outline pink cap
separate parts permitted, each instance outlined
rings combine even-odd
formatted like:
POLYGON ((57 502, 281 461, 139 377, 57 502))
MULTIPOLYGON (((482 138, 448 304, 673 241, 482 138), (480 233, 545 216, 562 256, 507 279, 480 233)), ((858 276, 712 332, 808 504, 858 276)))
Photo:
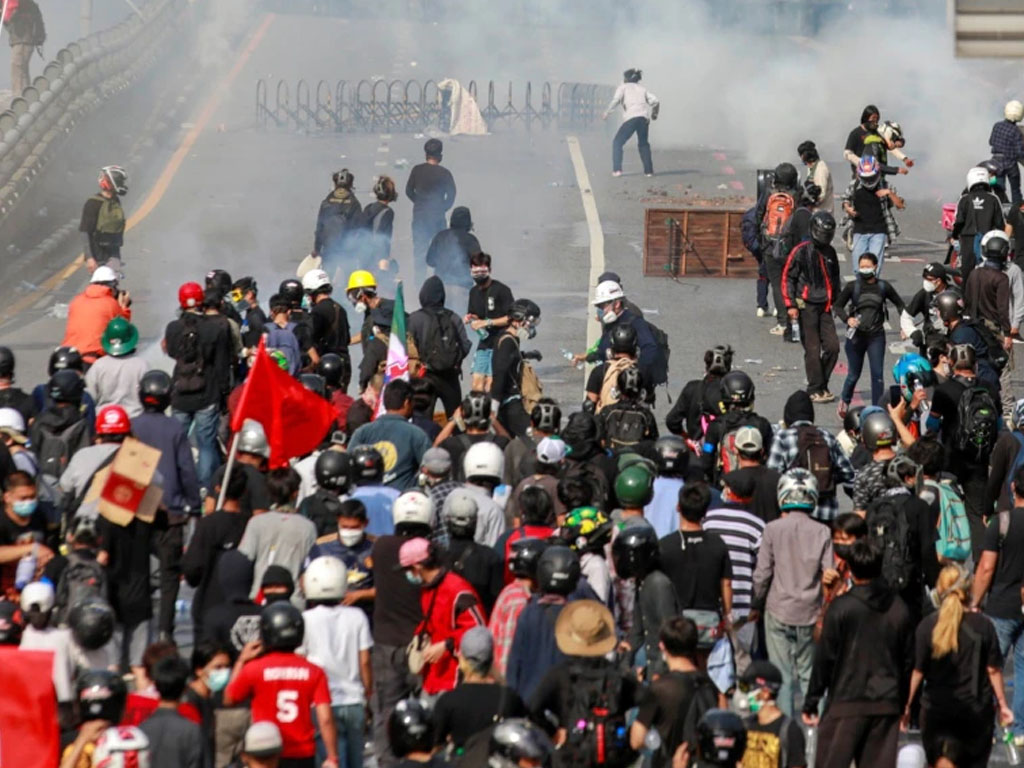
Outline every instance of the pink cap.
POLYGON ((420 537, 409 540, 402 544, 399 553, 399 563, 402 568, 406 568, 426 561, 429 557, 429 541, 425 538, 420 537))

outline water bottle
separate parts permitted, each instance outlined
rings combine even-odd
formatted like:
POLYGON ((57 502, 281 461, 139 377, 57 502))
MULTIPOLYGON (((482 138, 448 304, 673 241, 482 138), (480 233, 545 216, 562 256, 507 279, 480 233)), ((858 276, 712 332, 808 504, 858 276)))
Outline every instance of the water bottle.
POLYGON ((815 764, 818 731, 816 726, 805 726, 805 746, 806 764, 807 768, 814 768, 815 764))
POLYGON ((1021 764, 1021 758, 1019 750, 1014 740, 1014 735, 1012 731, 1003 726, 999 726, 998 737, 1005 745, 1006 756, 1008 764, 1012 766, 1016 766, 1021 764))
POLYGON ((662 740, 658 731, 651 727, 647 732, 644 739, 642 749, 643 754, 648 755, 653 755, 658 753, 662 745, 662 740))
POLYGON ((798 319, 794 319, 790 321, 791 337, 793 343, 801 343, 801 337, 799 323, 798 319))
MULTIPOLYGON (((574 353, 562 347, 561 352, 562 356, 569 361, 572 362, 574 358, 574 353)), ((574 364, 575 369, 579 369, 583 367, 583 363, 579 362, 574 364)))
POLYGON ((20 559, 16 568, 15 579, 15 588, 20 590, 33 581, 36 572, 38 543, 33 543, 30 553, 24 556, 20 559))

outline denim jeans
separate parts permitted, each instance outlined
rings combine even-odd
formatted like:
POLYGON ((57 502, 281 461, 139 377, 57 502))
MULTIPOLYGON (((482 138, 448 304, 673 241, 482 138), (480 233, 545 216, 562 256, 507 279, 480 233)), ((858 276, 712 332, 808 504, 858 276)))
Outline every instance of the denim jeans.
POLYGON ((653 169, 650 145, 648 140, 649 120, 644 117, 634 117, 622 123, 613 140, 613 171, 622 171, 624 145, 635 132, 637 136, 638 149, 645 174, 653 174, 653 169))
POLYGON ((852 399, 855 387, 862 371, 865 354, 868 356, 871 382, 871 404, 877 404, 882 397, 884 389, 883 368, 886 345, 884 331, 874 334, 866 335, 859 332, 845 342, 845 349, 847 358, 848 372, 842 391, 841 398, 843 402, 849 404, 852 399))
POLYGON ((1001 652, 1005 659, 1012 645, 1013 652, 1013 692, 1011 703, 1015 721, 1012 728, 1015 735, 1024 735, 1024 635, 1024 618, 1008 619, 989 617, 995 628, 1001 652))
MULTIPOLYGON (((337 733, 338 768, 362 768, 363 763, 365 708, 363 704, 331 706, 337 733)), ((317 766, 322 764, 327 756, 314 712, 313 716, 316 727, 316 748, 317 766)))
POLYGON ((851 259, 853 272, 856 276, 859 265, 860 255, 870 252, 878 257, 877 275, 881 277, 884 260, 884 255, 887 242, 887 233, 864 233, 854 234, 853 247, 851 259))
POLYGON ((785 624, 766 612, 765 617, 766 642, 769 660, 779 668, 782 676, 782 684, 777 700, 778 705, 788 717, 798 716, 800 712, 796 695, 799 690, 801 699, 806 692, 812 672, 814 655, 813 625, 799 626, 785 624))
POLYGON ((187 432, 194 424, 194 433, 199 455, 196 469, 199 484, 212 493, 211 480, 214 472, 220 464, 220 454, 217 443, 217 437, 220 413, 216 403, 194 412, 172 409, 172 416, 180 422, 187 432))

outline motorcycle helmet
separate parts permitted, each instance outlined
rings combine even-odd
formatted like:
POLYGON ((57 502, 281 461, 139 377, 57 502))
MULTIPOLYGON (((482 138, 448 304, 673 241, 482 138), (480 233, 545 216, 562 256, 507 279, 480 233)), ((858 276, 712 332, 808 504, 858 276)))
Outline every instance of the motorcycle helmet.
POLYGON ((92 765, 96 768, 149 768, 151 763, 149 738, 140 728, 129 725, 116 725, 107 729, 100 737, 96 744, 92 757, 92 765))
POLYGON ((595 507, 588 506, 575 509, 568 513, 559 534, 567 544, 581 554, 601 550, 608 542, 612 534, 613 526, 604 513, 595 507))
POLYGON ((746 729, 741 718, 736 713, 721 709, 711 709, 706 712, 697 724, 696 751, 700 760, 715 766, 726 766, 733 768, 744 756, 747 740, 746 729))
POLYGON ((260 634, 263 645, 270 650, 293 651, 302 645, 304 633, 304 620, 301 612, 287 600, 268 603, 260 613, 260 634))
POLYGON ((989 182, 989 174, 987 169, 979 167, 974 167, 969 170, 966 175, 966 184, 968 191, 976 186, 981 185, 988 186, 989 182))
POLYGON ((880 164, 875 156, 865 155, 859 161, 857 169, 857 175, 861 185, 868 189, 873 189, 878 186, 881 179, 880 164))
POLYGON ((52 376, 55 372, 66 368, 82 372, 84 368, 84 362, 81 354, 76 347, 61 346, 55 349, 51 354, 48 364, 48 375, 52 376))
POLYGON ((813 511, 817 505, 819 494, 817 481, 814 475, 806 469, 798 468, 790 468, 780 478, 777 491, 777 500, 781 511, 795 510, 813 511))
POLYGON ((816 211, 812 216, 810 222, 810 234, 813 241, 819 245, 829 245, 832 241, 834 237, 836 229, 836 222, 833 214, 827 211, 816 211))
POLYGON ((612 329, 610 335, 610 349, 613 354, 623 354, 635 356, 637 352, 637 334, 636 330, 632 325, 624 323, 617 323, 612 329))
POLYGON ((981 255, 985 258, 1001 264, 1006 262, 1010 249, 1010 242, 1008 237, 1003 230, 994 230, 985 234, 980 242, 981 255))
POLYGON ((82 720, 107 720, 111 722, 119 722, 123 715, 127 694, 127 688, 120 674, 104 669, 92 669, 81 673, 76 680, 76 695, 82 720))
POLYGON ((324 378, 318 374, 314 373, 301 373, 298 378, 303 387, 312 392, 325 399, 327 398, 326 384, 324 378))
POLYGON ((666 435, 659 438, 655 443, 654 449, 657 455, 657 465, 659 475, 668 477, 681 476, 685 473, 688 467, 688 450, 685 442, 682 438, 675 435, 666 435))
POLYGON ((933 386, 936 382, 934 372, 928 360, 916 353, 907 353, 900 357, 894 366, 892 372, 894 380, 899 386, 903 397, 906 402, 910 402, 918 385, 925 387, 933 386))
POLYGON ((489 748, 488 768, 519 768, 525 759, 529 765, 548 766, 555 747, 545 732, 527 719, 511 718, 500 722, 492 729, 489 748))
POLYGON ((853 435, 860 435, 861 427, 862 414, 865 409, 865 406, 855 406, 848 409, 843 421, 843 426, 844 430, 853 435))
POLYGON ((303 591, 307 600, 331 601, 339 601, 344 598, 347 588, 348 575, 346 567, 341 559, 331 556, 322 556, 314 559, 310 562, 303 575, 303 591))
POLYGON ((301 282, 295 279, 286 279, 280 283, 278 293, 289 305, 293 310, 301 306, 304 295, 304 290, 301 282))
POLYGON ((621 506, 631 508, 641 508, 646 506, 652 499, 654 495, 654 475, 646 465, 641 463, 631 465, 620 471, 615 480, 614 488, 616 497, 621 506))
POLYGON ((434 746, 434 729, 432 713, 428 706, 418 699, 408 698, 398 702, 390 714, 387 725, 388 741, 394 754, 401 759, 411 752, 431 752, 434 746))
POLYGON ((165 371, 154 369, 144 374, 139 383, 138 394, 140 401, 145 408, 153 409, 159 412, 165 411, 170 405, 172 386, 172 379, 165 371))
POLYGON ((466 452, 463 458, 463 475, 469 481, 478 480, 500 482, 504 471, 504 453, 495 443, 484 441, 472 445, 466 452))
POLYGON ((654 528, 647 524, 629 525, 619 531, 612 545, 612 558, 616 575, 620 578, 642 578, 657 567, 659 560, 659 540, 654 528))
POLYGON ((570 548, 562 544, 551 544, 544 549, 537 561, 536 572, 537 581, 541 592, 547 594, 569 595, 576 589, 581 573, 578 555, 570 548))
POLYGON ((455 538, 472 538, 476 531, 479 509, 479 505, 473 493, 463 488, 456 488, 450 492, 443 505, 443 515, 448 530, 455 538))
POLYGON ((178 298, 180 308, 184 310, 189 310, 201 307, 204 301, 205 293, 202 286, 195 282, 186 282, 179 287, 178 298))
POLYGON ((217 290, 221 294, 225 296, 231 293, 233 282, 231 275, 227 271, 220 269, 213 269, 206 274, 205 283, 206 288, 212 288, 217 290))
POLYGON ((349 454, 339 451, 327 449, 320 453, 316 460, 314 467, 315 478, 318 486, 340 495, 347 492, 350 484, 350 458, 349 454))
POLYGON ((335 353, 326 353, 320 357, 316 371, 324 380, 327 387, 332 390, 345 389, 351 376, 351 365, 347 359, 335 353))
POLYGON ((549 545, 547 540, 533 537, 517 538, 511 541, 508 568, 515 576, 534 579, 537 575, 537 566, 541 555, 549 545))
POLYGON ((936 311, 943 322, 947 323, 955 319, 962 318, 965 308, 963 298, 959 291, 947 290, 940 293, 935 297, 934 306, 936 311))
POLYGON ((104 647, 113 637, 115 618, 111 606, 104 600, 98 597, 91 597, 82 600, 73 605, 68 615, 68 623, 76 643, 87 650, 97 650, 104 647))
POLYGON ((1018 100, 1011 100, 1004 106, 1004 117, 1008 120, 1014 123, 1018 123, 1024 120, 1024 103, 1018 100))
POLYGON ((889 414, 884 411, 880 410, 861 417, 861 437, 866 449, 873 452, 880 448, 892 446, 896 438, 895 426, 889 414))
POLYGON ((349 453, 352 478, 356 485, 378 484, 382 481, 384 473, 384 459, 377 449, 368 445, 362 445, 352 449, 349 453))
POLYGON ((431 526, 434 515, 434 505, 430 498, 420 491, 406 491, 397 498, 392 507, 392 517, 396 531, 400 525, 431 526))
POLYGON ((749 376, 741 371, 731 371, 720 380, 721 404, 726 408, 734 407, 745 408, 752 406, 755 398, 755 385, 749 376))

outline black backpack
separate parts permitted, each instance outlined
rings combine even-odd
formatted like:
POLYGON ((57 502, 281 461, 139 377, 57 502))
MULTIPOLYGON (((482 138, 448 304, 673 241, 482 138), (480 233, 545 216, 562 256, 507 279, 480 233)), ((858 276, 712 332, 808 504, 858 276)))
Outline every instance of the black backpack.
POLYGON ((57 431, 45 424, 40 423, 40 442, 35 447, 37 455, 39 476, 47 483, 51 482, 55 485, 66 468, 74 452, 74 447, 82 444, 83 434, 89 429, 87 420, 84 416, 62 430, 57 431))
POLYGON ((998 433, 1001 410, 996 404, 988 389, 979 385, 969 385, 961 395, 957 407, 958 421, 954 436, 954 446, 959 452, 971 456, 976 461, 987 459, 995 443, 998 433))
POLYGON ((987 348, 987 354, 983 357, 989 361, 999 374, 1003 372, 1009 362, 1009 354, 1003 347, 991 329, 981 320, 966 320, 965 324, 978 334, 987 348))
POLYGON ((651 366, 650 373, 651 381, 647 382, 653 387, 668 383, 669 360, 671 351, 670 349, 668 333, 648 321, 645 320, 656 342, 659 352, 659 357, 655 364, 651 366))
MULTIPOLYGON (((682 728, 681 738, 677 739, 677 735, 670 735, 669 739, 663 743, 663 748, 675 746, 685 741, 690 744, 696 744, 697 728, 700 721, 707 711, 718 707, 718 689, 707 675, 703 673, 697 673, 695 677, 693 694, 684 717, 674 725, 673 729, 682 728)), ((672 755, 665 754, 667 761, 663 765, 670 765, 672 755)))
POLYGON ((607 513, 611 495, 611 491, 607 477, 604 472, 592 465, 587 461, 568 461, 561 477, 577 479, 594 489, 593 505, 607 513))
POLYGON ((464 356, 457 329, 454 322, 454 313, 446 309, 438 311, 425 310, 429 319, 423 343, 419 348, 420 355, 429 372, 443 372, 457 369, 464 356))
POLYGON ((797 456, 793 466, 806 469, 814 475, 817 481, 819 493, 833 493, 836 489, 830 448, 821 431, 815 425, 802 425, 797 428, 797 456))
POLYGON ((603 410, 601 416, 604 423, 605 435, 612 450, 619 450, 634 447, 644 439, 648 432, 648 421, 647 410, 638 404, 626 403, 620 402, 603 410))
POLYGON ((58 612, 58 623, 65 623, 72 608, 84 599, 95 597, 108 601, 106 570, 94 557, 73 551, 67 555, 67 563, 58 581, 54 602, 58 612))
POLYGON ((894 590, 902 591, 912 582, 914 573, 913 541, 905 510, 906 501, 913 497, 909 494, 887 492, 882 496, 876 499, 869 505, 866 516, 866 521, 869 531, 883 546, 882 574, 894 590))
POLYGON ((570 697, 567 722, 562 725, 568 731, 566 743, 559 749, 565 759, 558 762, 563 766, 625 768, 637 758, 630 746, 625 708, 622 701, 623 679, 617 668, 610 664, 596 669, 570 664, 568 669, 570 697))
POLYGON ((181 318, 183 328, 175 350, 176 362, 172 377, 175 394, 186 395, 204 392, 206 387, 205 362, 200 337, 200 317, 192 313, 184 312, 181 318))

